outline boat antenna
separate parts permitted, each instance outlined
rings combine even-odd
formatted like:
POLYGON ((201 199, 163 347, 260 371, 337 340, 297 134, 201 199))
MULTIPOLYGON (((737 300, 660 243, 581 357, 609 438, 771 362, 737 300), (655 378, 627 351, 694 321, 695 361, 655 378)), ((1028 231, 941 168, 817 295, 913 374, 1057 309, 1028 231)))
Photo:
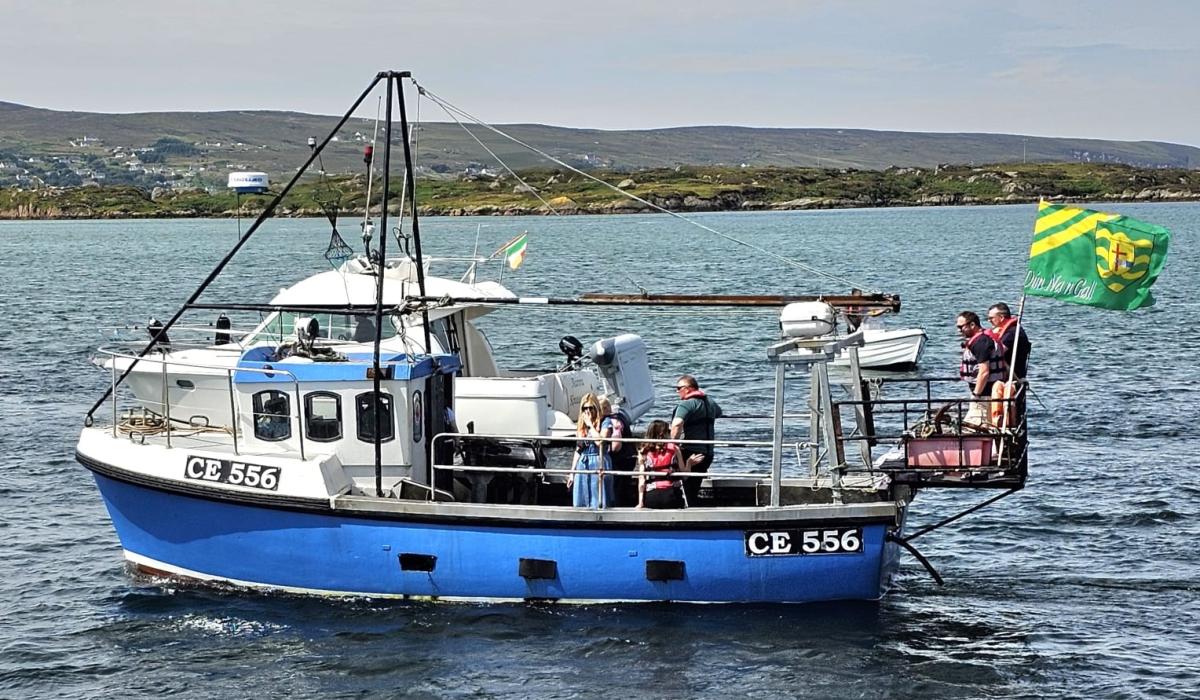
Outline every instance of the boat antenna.
POLYGON ((364 147, 364 154, 363 159, 366 166, 368 179, 367 179, 366 202, 364 209, 364 216, 361 227, 364 244, 369 246, 370 237, 373 232, 373 225, 370 214, 373 186, 374 160, 374 149, 377 143, 380 117, 380 110, 382 102, 382 97, 378 97, 377 102, 376 116, 371 143, 364 147))
MULTIPOLYGON (((419 291, 422 296, 426 296, 426 289, 422 250, 415 196, 415 179, 411 144, 407 137, 409 130, 404 94, 400 89, 399 106, 402 133, 404 134, 405 182, 407 196, 411 212, 411 234, 414 247, 417 277, 419 291)), ((425 349, 427 353, 432 353, 431 334, 427 309, 422 311, 425 349)), ((411 74, 407 72, 397 74, 397 87, 401 78, 411 79, 411 74)), ((426 420, 427 427, 432 425, 426 420)))
MULTIPOLYGON (((408 184, 409 172, 406 168, 402 185, 398 225, 392 229, 397 241, 403 249, 406 257, 412 258, 409 242, 410 237, 403 233, 403 221, 406 200, 408 195, 408 184)), ((420 121, 420 110, 421 102, 419 92, 416 103, 415 120, 404 132, 404 138, 408 139, 406 146, 410 141, 414 149, 417 143, 420 121)))
MULTIPOLYGON (((315 147, 307 160, 297 171, 276 196, 264 207, 248 230, 241 236, 234 246, 221 260, 186 301, 164 325, 163 332, 169 331, 185 312, 190 309, 200 296, 222 272, 229 263, 257 231, 265 221, 271 218, 279 205, 318 157, 321 151, 328 145, 382 78, 382 74, 376 75, 324 139, 315 147)), ((85 416, 85 425, 91 425, 95 411, 110 397, 117 386, 122 383, 137 365, 139 360, 150 352, 158 342, 160 335, 151 339, 134 360, 129 363, 117 380, 111 383, 85 416)))
MULTIPOLYGON (((725 233, 624 190, 602 179, 588 173, 489 124, 448 102, 423 86, 422 93, 449 114, 453 112, 514 143, 570 171, 605 187, 624 197, 637 201, 654 210, 668 215, 729 241, 748 248, 788 265, 852 288, 856 287, 873 292, 880 291, 870 286, 849 280, 813 267, 765 248, 725 233)), ((457 117, 451 114, 452 118, 461 125, 457 117)), ((495 158, 494 151, 487 149, 495 158)))
POLYGON ((482 226, 482 223, 477 223, 477 230, 473 250, 471 263, 467 273, 464 276, 462 281, 466 281, 468 274, 470 278, 470 284, 474 285, 476 282, 476 271, 478 266, 479 244, 482 226))

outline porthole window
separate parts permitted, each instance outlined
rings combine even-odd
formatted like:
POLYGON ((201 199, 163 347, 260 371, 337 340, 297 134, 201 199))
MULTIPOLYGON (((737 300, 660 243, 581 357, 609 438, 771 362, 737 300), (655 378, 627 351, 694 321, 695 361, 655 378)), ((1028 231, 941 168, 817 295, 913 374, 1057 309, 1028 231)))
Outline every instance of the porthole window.
MULTIPOLYGON (((357 435, 358 439, 367 442, 375 442, 375 420, 376 396, 373 392, 360 394, 356 398, 356 413, 357 435)), ((378 406, 381 422, 380 443, 394 439, 394 424, 392 406, 392 397, 388 394, 379 394, 378 406)))
POLYGON ((339 440, 342 436, 342 418, 340 397, 336 394, 328 392, 313 392, 305 395, 305 413, 306 437, 316 442, 329 442, 339 440))
POLYGON ((253 412, 254 434, 256 438, 266 441, 279 441, 288 439, 291 435, 290 403, 288 394, 275 390, 265 390, 253 395, 253 412))

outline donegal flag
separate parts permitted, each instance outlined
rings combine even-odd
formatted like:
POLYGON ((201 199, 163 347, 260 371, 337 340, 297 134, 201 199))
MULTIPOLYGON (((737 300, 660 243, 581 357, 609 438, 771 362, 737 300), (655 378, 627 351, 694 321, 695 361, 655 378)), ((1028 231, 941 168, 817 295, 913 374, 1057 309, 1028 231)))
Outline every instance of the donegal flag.
POLYGON ((1120 215, 1043 202, 1039 206, 1025 282, 1025 292, 1032 295, 1050 297, 1074 303, 1118 310, 1131 310, 1156 303, 1149 290, 1160 273, 1166 258, 1170 234, 1165 228, 1120 215))
POLYGON ((514 270, 520 267, 525 258, 527 247, 527 233, 523 233, 506 246, 505 253, 506 260, 509 267, 514 270))

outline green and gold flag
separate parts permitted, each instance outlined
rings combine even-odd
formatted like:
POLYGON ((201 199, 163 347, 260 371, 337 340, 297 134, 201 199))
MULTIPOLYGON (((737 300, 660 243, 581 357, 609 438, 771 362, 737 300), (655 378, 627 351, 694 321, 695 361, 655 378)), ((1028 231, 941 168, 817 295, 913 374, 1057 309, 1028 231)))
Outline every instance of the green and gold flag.
POLYGON ((1027 294, 1109 309, 1130 310, 1153 305, 1155 301, 1149 290, 1161 271, 1166 258, 1170 234, 1166 228, 1120 215, 1043 202, 1039 206, 1024 288, 1027 294))

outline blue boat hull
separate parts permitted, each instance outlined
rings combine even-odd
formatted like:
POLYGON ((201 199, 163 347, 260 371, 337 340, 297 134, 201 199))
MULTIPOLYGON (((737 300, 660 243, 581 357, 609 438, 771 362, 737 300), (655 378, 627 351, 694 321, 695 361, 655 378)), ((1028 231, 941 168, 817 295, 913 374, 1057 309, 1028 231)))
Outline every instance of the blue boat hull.
POLYGON ((143 569, 209 581, 317 594, 422 597, 471 600, 653 601, 738 602, 799 602, 880 598, 897 566, 896 545, 886 539, 888 523, 864 523, 862 552, 811 556, 748 557, 742 529, 571 527, 446 522, 423 522, 366 515, 294 510, 196 497, 125 482, 98 473, 94 476, 128 558, 143 569), (647 579, 647 560, 683 561, 682 580, 652 581, 647 579), (521 559, 552 560, 557 567, 554 578, 524 578, 519 570, 521 559), (432 571, 401 570, 400 554, 417 554, 434 563, 432 571))

